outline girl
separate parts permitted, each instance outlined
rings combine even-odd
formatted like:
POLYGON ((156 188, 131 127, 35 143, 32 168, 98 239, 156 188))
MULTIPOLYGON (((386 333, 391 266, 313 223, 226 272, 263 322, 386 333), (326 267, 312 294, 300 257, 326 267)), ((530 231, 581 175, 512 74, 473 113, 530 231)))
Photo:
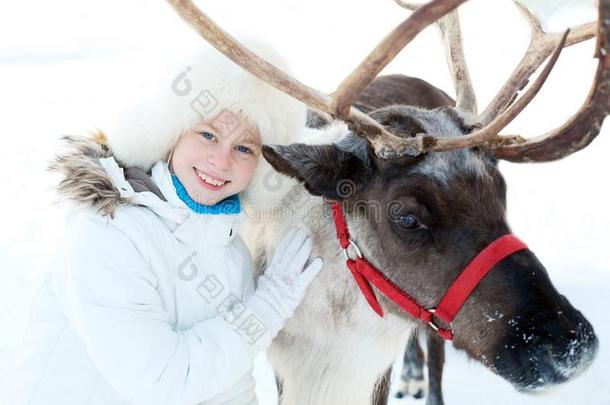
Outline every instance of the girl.
MULTIPOLYGON (((305 125, 304 106, 258 80, 212 49, 197 54, 180 75, 167 81, 160 91, 121 119, 116 129, 105 136, 100 133, 91 138, 66 138, 71 150, 57 157, 51 168, 64 174, 57 190, 72 205, 66 216, 66 235, 51 273, 37 297, 25 346, 14 371, 4 383, 3 404, 58 405, 257 404, 252 373, 253 357, 268 346, 300 301, 305 289, 323 265, 319 257, 307 264, 312 245, 306 230, 294 227, 280 242, 274 256, 255 289, 251 258, 236 230, 243 217, 241 197, 257 170, 263 142, 282 142, 305 125)), ((256 51, 278 66, 283 64, 278 56, 258 45, 256 51)))

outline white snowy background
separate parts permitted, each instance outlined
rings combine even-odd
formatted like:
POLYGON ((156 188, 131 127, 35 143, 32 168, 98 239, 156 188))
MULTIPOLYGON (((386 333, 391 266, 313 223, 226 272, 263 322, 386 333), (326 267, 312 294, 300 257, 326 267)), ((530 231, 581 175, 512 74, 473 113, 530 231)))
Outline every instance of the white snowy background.
MULTIPOLYGON (((56 179, 44 171, 62 134, 81 134, 96 128, 106 128, 119 112, 184 49, 199 41, 164 1, 109 0, 103 1, 56 0, 52 1, 0 2, 0 182, 1 186, 0 233, 0 377, 8 371, 27 324, 30 302, 62 231, 61 217, 52 202, 51 186, 56 179)), ((607 308, 610 303, 610 260, 608 198, 610 127, 608 123, 590 147, 564 160, 546 164, 500 164, 508 182, 508 217, 515 233, 528 243, 548 269, 555 284, 592 322, 600 340, 600 351, 594 364, 575 380, 544 393, 532 396, 516 393, 509 384, 456 351, 448 350, 443 388, 447 404, 610 404, 610 347, 610 329, 607 308)), ((409 14, 390 0, 314 0, 198 1, 216 21, 232 33, 254 35, 275 44, 290 60, 298 79, 329 93, 383 36, 409 14)), ((468 61, 482 110, 522 56, 529 37, 528 28, 510 1, 473 0, 460 8, 468 61)), ((536 136, 561 124, 580 106, 588 91, 594 70, 593 41, 565 50, 540 95, 505 132, 536 136)), ((383 73, 403 73, 423 78, 452 94, 452 87, 436 30, 428 29, 391 63, 383 73)), ((593 0, 574 1, 528 0, 529 6, 544 18, 546 28, 556 30, 596 18, 593 0)), ((257 390, 261 405, 275 404, 276 395, 268 365, 262 356, 256 363, 257 390)), ((391 399, 391 405, 425 403, 411 399, 391 399)))

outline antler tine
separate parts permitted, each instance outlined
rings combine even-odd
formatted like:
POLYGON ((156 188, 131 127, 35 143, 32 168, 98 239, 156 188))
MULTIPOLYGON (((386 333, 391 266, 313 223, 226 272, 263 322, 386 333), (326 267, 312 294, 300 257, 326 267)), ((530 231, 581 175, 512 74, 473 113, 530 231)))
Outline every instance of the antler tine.
MULTIPOLYGON (((531 39, 525 54, 509 78, 483 112, 478 118, 478 122, 482 125, 486 125, 509 106, 516 98, 520 90, 526 86, 530 77, 547 58, 552 53, 555 44, 561 34, 557 33, 547 33, 543 30, 540 22, 534 14, 529 11, 524 5, 517 1, 513 1, 528 23, 532 34, 531 39)), ((566 47, 595 37, 596 26, 595 22, 591 22, 573 28, 565 43, 566 47)))
MULTIPOLYGON (((303 84, 250 51, 220 27, 189 0, 167 0, 182 18, 209 43, 230 59, 260 79, 309 106, 333 115, 334 111, 330 106, 330 96, 303 84)), ((413 143, 406 145, 402 145, 402 139, 386 130, 383 126, 367 115, 352 107, 347 115, 342 118, 357 135, 364 137, 370 142, 377 155, 383 158, 392 158, 409 154, 421 154, 422 144, 413 143)))
POLYGON ((556 45, 554 52, 541 73, 527 91, 513 104, 505 111, 486 126, 470 134, 461 136, 444 138, 438 138, 428 135, 423 135, 423 142, 426 151, 446 151, 477 146, 481 145, 496 138, 498 133, 504 128, 524 109, 540 90, 553 68, 564 46, 565 41, 569 32, 569 30, 563 34, 560 40, 556 45))
POLYGON ((439 24, 443 37, 447 54, 447 58, 456 91, 456 109, 473 117, 477 115, 477 104, 476 97, 468 69, 463 48, 463 43, 457 10, 455 10, 439 21, 439 24))
POLYGON ((492 152, 496 157, 515 162, 538 162, 558 160, 588 146, 599 133, 605 119, 610 113, 610 0, 599 0, 599 13, 597 25, 597 39, 595 57, 599 60, 595 76, 589 94, 580 109, 564 124, 542 136, 532 138, 522 143, 511 145, 503 145, 510 137, 501 137, 492 152))
POLYGON ((426 27, 467 0, 432 0, 416 9, 408 18, 385 37, 369 54, 350 75, 346 77, 333 94, 331 102, 332 115, 342 119, 348 115, 351 107, 361 92, 398 53, 426 27))
POLYGON ((513 0, 513 3, 517 8, 525 19, 530 27, 532 37, 541 37, 545 34, 540 21, 534 13, 533 13, 524 5, 518 0, 513 0))
MULTIPOLYGON (((466 118, 475 118, 477 113, 477 105, 476 96, 469 73, 464 52, 463 45, 462 36, 457 8, 438 19, 437 24, 440 30, 446 54, 448 64, 456 93, 456 106, 457 110, 463 113, 466 118)), ((402 0, 395 0, 396 3, 402 7, 413 11, 420 7, 420 5, 402 0)))
POLYGON ((409 2, 402 0, 394 0, 398 5, 404 8, 409 10, 414 11, 422 5, 421 3, 415 3, 409 2))

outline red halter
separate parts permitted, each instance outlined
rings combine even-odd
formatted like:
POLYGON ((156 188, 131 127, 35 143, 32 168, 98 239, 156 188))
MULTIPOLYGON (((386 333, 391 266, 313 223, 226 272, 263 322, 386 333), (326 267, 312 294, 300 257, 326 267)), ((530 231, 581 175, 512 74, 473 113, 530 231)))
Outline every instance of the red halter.
POLYGON ((508 256, 518 251, 527 249, 526 244, 519 240, 515 235, 509 234, 499 237, 480 252, 468 265, 449 288, 435 309, 427 309, 421 306, 363 257, 357 246, 349 237, 349 232, 341 204, 333 201, 332 205, 337 235, 341 246, 344 250, 347 265, 362 292, 372 308, 379 316, 383 317, 383 311, 370 284, 374 285, 391 300, 414 317, 427 323, 438 335, 447 340, 453 340, 453 333, 451 329, 442 329, 434 323, 433 314, 450 325, 465 302, 477 285, 496 264, 508 256), (347 250, 350 245, 355 248, 357 255, 356 259, 349 258, 347 250))

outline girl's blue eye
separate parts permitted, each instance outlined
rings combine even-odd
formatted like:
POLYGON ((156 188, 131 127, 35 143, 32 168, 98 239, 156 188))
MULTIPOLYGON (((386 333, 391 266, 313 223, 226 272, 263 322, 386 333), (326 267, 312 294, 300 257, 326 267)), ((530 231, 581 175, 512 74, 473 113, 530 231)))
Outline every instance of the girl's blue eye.
POLYGON ((203 131, 201 134, 204 138, 209 140, 213 140, 215 137, 212 133, 203 131))
POLYGON ((252 153, 251 149, 247 147, 243 146, 239 145, 241 146, 238 146, 237 148, 240 152, 247 153, 252 153))

